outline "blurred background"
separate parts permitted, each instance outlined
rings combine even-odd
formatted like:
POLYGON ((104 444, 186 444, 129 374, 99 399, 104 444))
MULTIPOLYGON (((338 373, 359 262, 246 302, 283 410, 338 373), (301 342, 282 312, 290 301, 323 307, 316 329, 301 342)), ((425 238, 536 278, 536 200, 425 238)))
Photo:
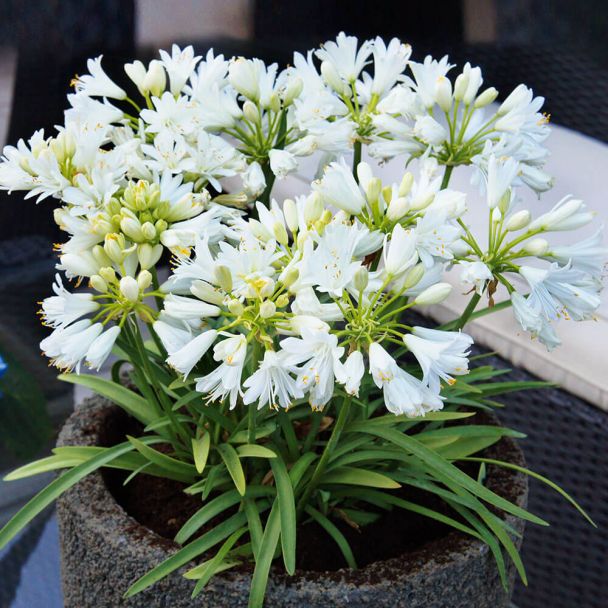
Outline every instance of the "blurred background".
MULTIPOLYGON (((0 145, 15 143, 43 126, 48 133, 61 121, 72 76, 86 72, 86 58, 104 53, 104 69, 120 84, 126 79, 121 65, 136 58, 148 60, 173 43, 192 44, 199 55, 211 47, 225 54, 254 56, 288 65, 294 50, 305 51, 343 31, 361 38, 396 36, 414 46, 413 60, 421 61, 427 53, 439 57, 447 53, 459 67, 467 60, 482 67, 486 86, 495 86, 504 96, 522 81, 547 99, 545 108, 554 123, 607 143, 608 137, 608 7, 605 0, 414 0, 402 1, 254 0, 60 0, 0 0, 0 145)), ((51 245, 59 236, 52 219, 50 199, 37 205, 18 194, 0 193, 0 354, 9 367, 0 381, 0 473, 49 450, 57 430, 73 407, 73 396, 39 354, 38 344, 46 332, 37 320, 37 302, 49 293, 55 262, 51 245)), ((517 606, 608 606, 608 585, 604 575, 606 539, 573 522, 575 513, 545 506, 542 491, 533 486, 530 504, 553 513, 538 513, 559 522, 555 530, 528 533, 524 552, 531 580, 530 589, 516 589, 517 606), (570 563, 565 557, 586 550, 570 563)), ((556 391, 536 397, 539 406, 564 413, 561 423, 528 440, 527 456, 531 465, 554 478, 576 466, 575 457, 549 460, 557 452, 542 441, 575 435, 580 449, 601 445, 608 434, 605 415, 582 400, 556 391)), ((603 456, 592 451, 591 472, 575 472, 567 490, 595 486, 594 500, 605 505, 608 501, 605 477, 608 464, 603 456)), ((0 524, 42 483, 37 479, 8 487, 0 482, 0 524)), ((513 413, 521 430, 540 414, 513 413)), ((0 581, 16 576, 0 555, 0 581)), ((8 591, 3 597, 0 583, 0 607, 11 605, 8 591)))

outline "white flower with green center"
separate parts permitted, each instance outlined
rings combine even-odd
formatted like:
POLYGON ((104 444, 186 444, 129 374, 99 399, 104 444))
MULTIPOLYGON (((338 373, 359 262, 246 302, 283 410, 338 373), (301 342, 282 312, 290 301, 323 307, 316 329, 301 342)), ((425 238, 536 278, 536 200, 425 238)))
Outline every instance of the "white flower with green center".
POLYGON ((313 409, 320 410, 333 397, 334 391, 335 369, 341 365, 340 359, 344 352, 344 348, 338 346, 337 337, 329 332, 311 330, 302 328, 302 338, 289 337, 281 341, 280 345, 284 353, 286 365, 300 365, 297 372, 297 386, 302 390, 308 393, 310 405, 313 409))
POLYGON ((468 359, 469 349, 473 342, 472 338, 468 335, 460 332, 453 332, 436 330, 420 327, 413 327, 413 333, 404 335, 403 342, 414 355, 418 361, 423 372, 423 380, 435 394, 440 394, 442 379, 451 386, 454 382, 453 375, 463 375, 468 373, 468 359))
POLYGON ((365 197, 359 186, 353 176, 351 168, 347 166, 345 161, 342 157, 339 162, 333 162, 327 168, 321 180, 313 183, 313 190, 319 192, 327 205, 331 205, 352 215, 359 215, 366 208, 367 204, 365 197))
POLYGON ((256 371, 244 381, 243 386, 246 390, 243 396, 243 402, 246 406, 256 402, 259 410, 267 404, 274 409, 282 408, 289 409, 293 404, 294 400, 302 397, 304 393, 295 380, 290 374, 297 374, 297 366, 286 364, 284 353, 267 350, 256 371))
POLYGON ((74 294, 66 290, 62 283, 60 275, 56 273, 52 291, 57 295, 46 298, 42 303, 42 318, 44 323, 52 327, 64 327, 79 319, 83 316, 93 312, 99 309, 99 303, 93 300, 93 295, 90 293, 82 293, 74 294))
POLYGON ((328 61, 346 82, 351 83, 355 81, 365 66, 370 55, 373 49, 372 43, 368 41, 363 42, 360 48, 358 48, 358 39, 353 36, 347 36, 344 32, 340 32, 335 41, 328 41, 323 44, 322 48, 316 51, 317 57, 322 61, 328 61))
POLYGON ((377 342, 372 342, 369 347, 369 358, 370 372, 377 387, 382 389, 385 405, 390 412, 399 415, 406 415, 411 417, 422 416, 427 412, 442 409, 443 403, 438 394, 432 391, 422 382, 400 368, 394 358, 377 342))

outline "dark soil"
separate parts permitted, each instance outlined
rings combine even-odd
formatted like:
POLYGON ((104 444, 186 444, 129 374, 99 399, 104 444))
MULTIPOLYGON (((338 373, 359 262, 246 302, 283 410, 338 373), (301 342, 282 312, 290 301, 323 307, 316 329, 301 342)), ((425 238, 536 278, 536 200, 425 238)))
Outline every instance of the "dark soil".
MULTIPOLYGON (((331 518, 349 542, 359 567, 375 562, 404 555, 416 560, 429 558, 437 544, 441 543, 443 550, 458 550, 467 537, 463 534, 455 531, 450 527, 414 513, 395 508, 383 514, 377 521, 358 529, 337 516, 331 518)), ((166 539, 173 539, 180 528, 202 505, 200 496, 190 496, 182 492, 185 484, 144 474, 137 476, 124 486, 125 472, 110 469, 104 471, 104 477, 112 494, 125 511, 141 524, 166 539)), ((302 526, 298 532, 297 566, 299 570, 318 572, 334 571, 345 567, 345 561, 336 544, 315 522, 302 526)), ((489 466, 485 484, 508 499, 514 499, 518 488, 511 488, 512 474, 505 470, 489 466)), ((141 431, 136 422, 119 412, 115 423, 102 439, 105 446, 124 440, 125 434, 139 435, 141 431)), ((445 503, 431 494, 410 488, 402 488, 398 493, 405 499, 457 518, 445 503)), ((486 452, 488 457, 516 461, 516 450, 511 442, 503 440, 486 452)), ((476 415, 474 423, 492 423, 486 415, 476 415)), ((476 469, 472 462, 467 473, 476 476, 476 469)), ((212 521, 205 531, 219 522, 212 521)))

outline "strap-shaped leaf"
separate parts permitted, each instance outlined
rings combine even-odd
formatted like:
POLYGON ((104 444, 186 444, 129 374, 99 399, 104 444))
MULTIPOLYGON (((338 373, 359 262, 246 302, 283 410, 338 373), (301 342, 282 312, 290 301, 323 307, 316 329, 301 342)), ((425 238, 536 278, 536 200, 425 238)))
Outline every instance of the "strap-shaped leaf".
POLYGON ((260 445, 254 444, 245 444, 237 447, 236 451, 240 457, 250 457, 272 459, 277 457, 277 454, 272 450, 266 447, 260 445))
POLYGON ((238 455, 234 447, 229 444, 220 444, 217 448, 238 491, 241 496, 245 496, 246 484, 243 468, 238 455))
POLYGON ((205 432, 201 438, 192 438, 192 450, 195 467, 198 473, 202 474, 205 468, 210 448, 211 437, 209 432, 205 432))
POLYGON ((71 469, 53 481, 32 498, 28 503, 18 511, 0 531, 0 549, 18 533, 18 532, 60 495, 87 475, 122 455, 132 450, 134 446, 126 442, 113 447, 81 464, 71 469))
POLYGON ((239 512, 222 522, 199 538, 193 541, 159 564, 136 581, 124 594, 125 599, 131 597, 152 585, 174 571, 219 543, 243 526, 247 519, 243 512, 239 512))
POLYGON ((396 431, 382 427, 369 425, 365 422, 352 425, 351 429, 362 433, 366 433, 376 436, 399 446, 416 456, 435 471, 454 483, 493 505, 516 516, 540 525, 547 526, 547 522, 512 503, 496 494, 467 475, 440 455, 423 445, 414 438, 396 431))
POLYGON ((140 440, 130 436, 127 436, 128 441, 133 445, 135 449, 151 462, 164 469, 174 474, 182 477, 186 482, 190 482, 196 478, 196 468, 192 465, 173 458, 150 447, 140 440))
POLYGON ((263 608, 265 594, 269 572, 278 542, 281 528, 278 498, 274 502, 269 516, 267 521, 255 566, 250 589, 248 608, 263 608))
POLYGON ((245 526, 235 532, 226 540, 212 559, 207 562, 204 570, 201 570, 199 579, 196 584, 191 596, 194 599, 204 588, 209 581, 220 569, 226 556, 230 550, 242 535, 248 530, 245 526))
POLYGON ((61 380, 87 387, 96 393, 108 399, 123 409, 145 425, 149 424, 157 419, 160 413, 154 404, 148 401, 141 396, 121 385, 100 377, 86 374, 61 374, 57 377, 61 380))
POLYGON ((355 467, 338 467, 325 474, 322 478, 321 483, 326 484, 341 484, 363 486, 387 489, 396 489, 402 486, 399 483, 387 476, 377 472, 355 467))
POLYGON ((294 495, 291 481, 284 462, 280 459, 270 460, 271 466, 275 479, 280 510, 281 538, 281 543, 284 563, 287 571, 291 576, 295 570, 296 554, 296 511, 294 495))
POLYGON ((308 504, 305 508, 305 510, 332 538, 335 541, 343 555, 349 567, 353 569, 358 568, 351 548, 347 540, 339 529, 325 516, 308 504))

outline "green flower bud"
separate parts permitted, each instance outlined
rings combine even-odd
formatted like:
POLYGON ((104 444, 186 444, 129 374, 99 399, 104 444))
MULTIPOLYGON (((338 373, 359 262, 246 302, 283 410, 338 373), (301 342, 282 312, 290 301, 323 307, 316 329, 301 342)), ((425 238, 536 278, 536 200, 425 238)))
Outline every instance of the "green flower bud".
POLYGON ((116 233, 110 233, 105 236, 103 248, 110 260, 117 263, 122 263, 125 257, 124 252, 126 245, 124 236, 116 233))
POLYGON ((99 275, 91 275, 89 282, 90 286, 95 290, 100 293, 107 293, 108 287, 106 281, 99 275))
POLYGON ((258 122, 260 118, 260 113, 258 108, 256 104, 249 100, 246 100, 243 105, 243 114, 246 119, 250 122, 254 123, 254 124, 258 122))
POLYGON ((233 287, 232 282, 232 276, 227 266, 223 265, 218 265, 214 271, 214 275, 216 282, 223 290, 227 292, 231 292, 233 287))
POLYGON ((116 280, 116 274, 113 268, 109 266, 101 268, 100 267, 99 274, 107 283, 114 283, 116 280))
POLYGON ((229 311, 233 314, 237 316, 238 316, 242 315, 244 311, 244 307, 242 303, 238 300, 237 299, 233 299, 231 300, 230 300, 227 306, 229 311))
POLYGON ((278 309, 279 308, 283 308, 289 304, 290 300, 289 296, 286 294, 282 294, 276 299, 275 303, 278 309))
POLYGON ((147 221, 142 225, 141 229, 144 239, 148 240, 152 240, 156 238, 157 234, 156 235, 156 230, 154 226, 151 222, 147 221))
POLYGON ((414 175, 410 172, 406 172, 403 176, 399 187, 398 192, 399 197, 406 197, 410 192, 414 182, 414 175))
POLYGON ((304 219, 307 224, 313 223, 320 218, 323 211, 323 203, 321 195, 317 192, 313 192, 312 194, 308 196, 305 202, 304 209, 304 219))
POLYGON ((265 300, 260 306, 259 313, 262 318, 267 319, 273 316, 276 312, 276 307, 275 303, 269 300, 265 300))
POLYGON ((159 244, 154 246, 148 243, 144 243, 137 246, 137 254, 141 269, 146 270, 154 266, 158 261, 162 255, 163 250, 163 246, 159 244))
POLYGON ((353 279, 353 284, 355 289, 359 292, 363 292, 367 287, 369 279, 369 273, 365 267, 362 266, 356 270, 353 279))
POLYGON ((275 222, 273 229, 273 234, 275 238, 281 245, 286 246, 288 243, 288 235, 285 226, 280 222, 275 222))

